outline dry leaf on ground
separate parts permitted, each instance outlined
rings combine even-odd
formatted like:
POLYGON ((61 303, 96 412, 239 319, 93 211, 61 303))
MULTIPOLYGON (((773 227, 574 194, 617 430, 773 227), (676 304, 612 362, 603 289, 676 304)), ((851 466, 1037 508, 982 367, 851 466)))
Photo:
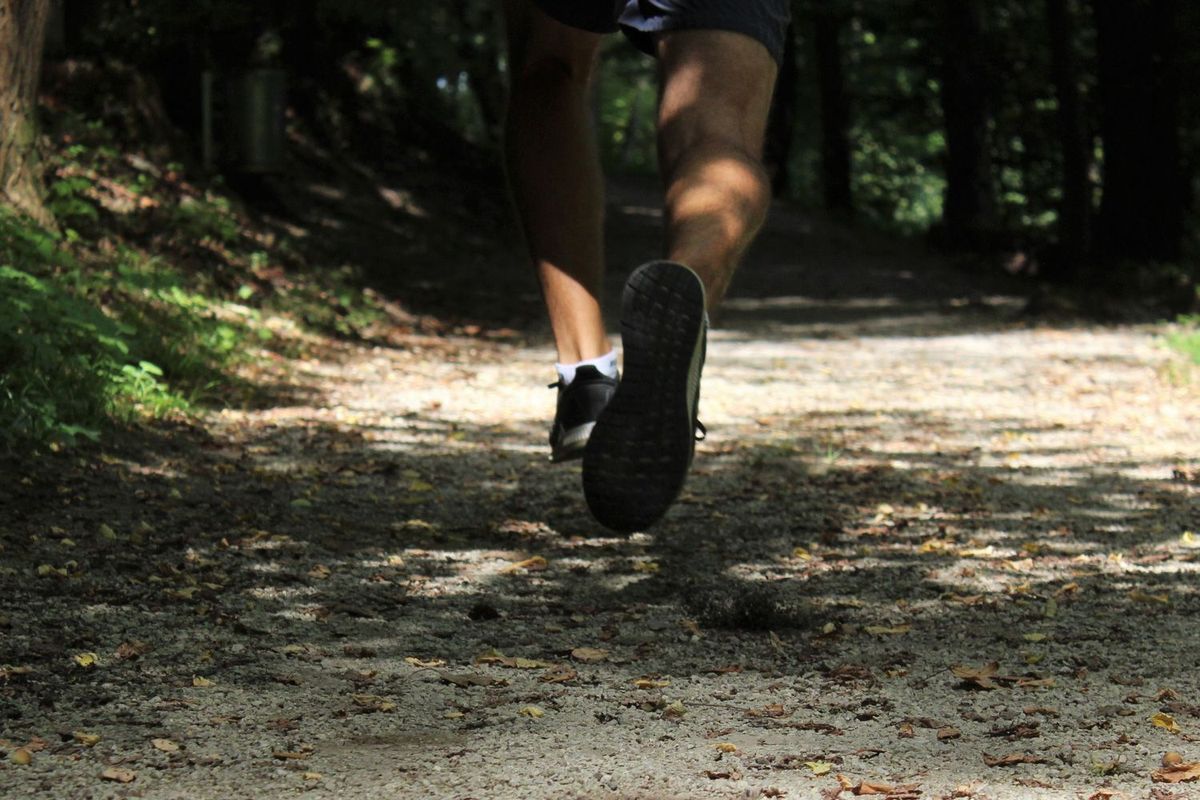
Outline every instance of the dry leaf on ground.
POLYGON ((522 571, 530 572, 545 571, 548 567, 548 563, 547 559, 541 556, 536 556, 508 565, 500 570, 500 574, 510 574, 522 571))
POLYGON ((1152 781, 1158 783, 1180 783, 1200 780, 1200 762, 1185 763, 1179 753, 1169 752, 1162 757, 1162 768, 1151 773, 1152 781))
POLYGON ((1162 712, 1158 712, 1148 719, 1154 726, 1162 728, 1172 733, 1180 733, 1181 729, 1172 715, 1162 712))
POLYGON ((565 683, 573 680, 578 677, 577 671, 565 664, 556 664, 550 668, 540 676, 538 680, 545 683, 565 683))
POLYGON ((137 773, 131 770, 115 767, 108 767, 102 772, 100 777, 104 780, 113 782, 124 783, 130 783, 136 779, 137 773))
POLYGON ((607 659, 609 655, 609 651, 604 649, 588 647, 576 647, 571 652, 572 658, 583 663, 594 663, 603 661, 607 659))
POLYGON ((482 686, 505 685, 506 681, 489 676, 475 673, 453 673, 442 671, 438 671, 439 677, 444 681, 463 688, 467 688, 473 686, 482 686))
POLYGON ((967 684, 984 689, 994 689, 999 687, 992 679, 997 674, 999 667, 998 662, 992 661, 979 668, 974 668, 963 665, 953 665, 950 669, 953 674, 967 684))

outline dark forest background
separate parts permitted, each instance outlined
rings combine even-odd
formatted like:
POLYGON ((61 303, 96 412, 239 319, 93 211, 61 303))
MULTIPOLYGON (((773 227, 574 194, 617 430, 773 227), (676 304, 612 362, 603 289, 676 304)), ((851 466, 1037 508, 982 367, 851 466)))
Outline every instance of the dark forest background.
MULTIPOLYGON (((410 239, 437 240, 452 217, 465 229, 510 228, 499 157, 506 80, 501 3, 479 0, 421 3, 309 0, 246 3, 240 0, 4 0, 9 13, 0 16, 0 93, 9 121, 0 131, 7 325, 0 333, 8 363, 27 363, 47 335, 31 319, 83 319, 100 261, 78 256, 141 213, 132 230, 145 240, 159 200, 121 217, 96 198, 105 161, 133 164, 129 191, 147 196, 183 181, 202 190, 190 203, 177 202, 167 221, 194 240, 223 236, 232 260, 259 275, 275 260, 287 264, 286 248, 250 247, 245 233, 223 227, 260 212, 286 217, 295 182, 316 164, 348 173, 404 175, 415 198, 426 198, 424 221, 411 219, 410 239), (248 169, 245 143, 237 138, 237 82, 255 71, 269 70, 285 86, 286 150, 274 164, 248 169), (215 118, 211 150, 203 142, 202 89, 207 79, 215 118), (142 170, 131 153, 158 166, 142 170)), ((1023 275, 1033 295, 1045 296, 1046 287, 1079 299, 1072 308, 1087 313, 1112 309, 1112 297, 1163 317, 1194 311, 1200 263, 1200 224, 1195 213, 1200 149, 1200 6, 1180 0, 887 0, 796 0, 766 148, 775 191, 780 198, 851 223, 926 238, 932 248, 963 254, 963 268, 1023 275)), ((654 63, 617 37, 608 40, 593 103, 601 152, 612 174, 654 174, 654 63)), ((119 334, 93 314, 80 335, 126 341, 112 358, 126 385, 153 386, 181 370, 168 352, 140 353, 136 333, 119 334)), ((42 424, 31 418, 10 422, 35 394, 14 368, 5 379, 9 440, 42 424)), ((334 316, 345 329, 353 311, 338 277, 324 276, 334 311, 305 311, 314 320, 334 316)), ((215 290, 266 304, 267 280, 218 277, 215 290)), ((199 268, 182 260, 180 284, 194 288, 199 268)), ((54 402, 48 418, 63 418, 61 399, 54 402)), ((345 284, 361 291, 362 280, 347 274, 345 284)), ((122 317, 110 301, 100 316, 122 317)), ((90 355, 78 371, 99 370, 90 355)), ((63 390, 41 387, 47 398, 63 390)))

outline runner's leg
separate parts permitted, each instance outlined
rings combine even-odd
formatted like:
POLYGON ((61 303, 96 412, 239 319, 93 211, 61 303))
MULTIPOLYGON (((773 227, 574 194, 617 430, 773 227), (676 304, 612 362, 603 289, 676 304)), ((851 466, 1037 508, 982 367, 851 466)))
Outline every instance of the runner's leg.
POLYGON ((682 30, 663 33, 657 41, 662 81, 658 120, 660 166, 665 186, 668 257, 695 270, 704 283, 710 310, 720 302, 741 256, 764 221, 770 201, 769 180, 761 162, 764 134, 777 68, 765 45, 743 34, 714 30, 682 30))
POLYGON ((573 28, 555 21, 527 0, 505 0, 505 13, 508 31, 511 86, 506 128, 506 158, 513 194, 544 295, 556 343, 559 362, 571 363, 602 356, 612 349, 605 332, 599 300, 603 271, 603 182, 590 122, 588 101, 589 87, 601 35, 573 28))

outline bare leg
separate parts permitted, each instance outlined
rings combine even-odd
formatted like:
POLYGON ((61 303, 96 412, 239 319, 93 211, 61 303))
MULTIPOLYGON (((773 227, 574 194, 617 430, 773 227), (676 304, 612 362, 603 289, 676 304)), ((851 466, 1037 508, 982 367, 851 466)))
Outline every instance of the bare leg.
POLYGON ((603 275, 603 182, 590 122, 587 94, 601 36, 564 26, 547 16, 526 0, 505 0, 505 12, 508 30, 511 89, 506 126, 506 159, 513 193, 545 298, 560 362, 569 363, 601 356, 610 350, 598 299, 603 275))
POLYGON ((725 293, 739 259, 763 223, 770 201, 769 179, 761 163, 763 139, 777 67, 763 44, 746 36, 726 31, 679 31, 662 35, 658 45, 662 82, 659 116, 659 157, 666 195, 668 257, 697 271, 705 285, 709 309, 715 308, 725 293))

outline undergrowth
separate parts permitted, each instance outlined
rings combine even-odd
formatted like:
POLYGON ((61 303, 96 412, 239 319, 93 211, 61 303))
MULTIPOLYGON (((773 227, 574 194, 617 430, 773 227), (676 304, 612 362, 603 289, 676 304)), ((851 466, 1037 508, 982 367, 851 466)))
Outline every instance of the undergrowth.
POLYGON ((20 452, 98 439, 115 424, 191 413, 199 407, 253 403, 271 382, 255 371, 279 369, 280 357, 300 356, 314 344, 310 333, 355 337, 383 316, 375 296, 363 291, 352 268, 318 269, 304 262, 287 240, 256 226, 217 185, 205 191, 190 182, 179 163, 157 163, 102 124, 63 112, 48 125, 58 146, 48 156, 47 204, 62 231, 51 232, 0 207, 0 452, 20 452))
POLYGON ((1177 321, 1177 325, 1174 330, 1167 335, 1167 342, 1174 349, 1186 356, 1195 365, 1200 366, 1200 315, 1181 316, 1177 321))

